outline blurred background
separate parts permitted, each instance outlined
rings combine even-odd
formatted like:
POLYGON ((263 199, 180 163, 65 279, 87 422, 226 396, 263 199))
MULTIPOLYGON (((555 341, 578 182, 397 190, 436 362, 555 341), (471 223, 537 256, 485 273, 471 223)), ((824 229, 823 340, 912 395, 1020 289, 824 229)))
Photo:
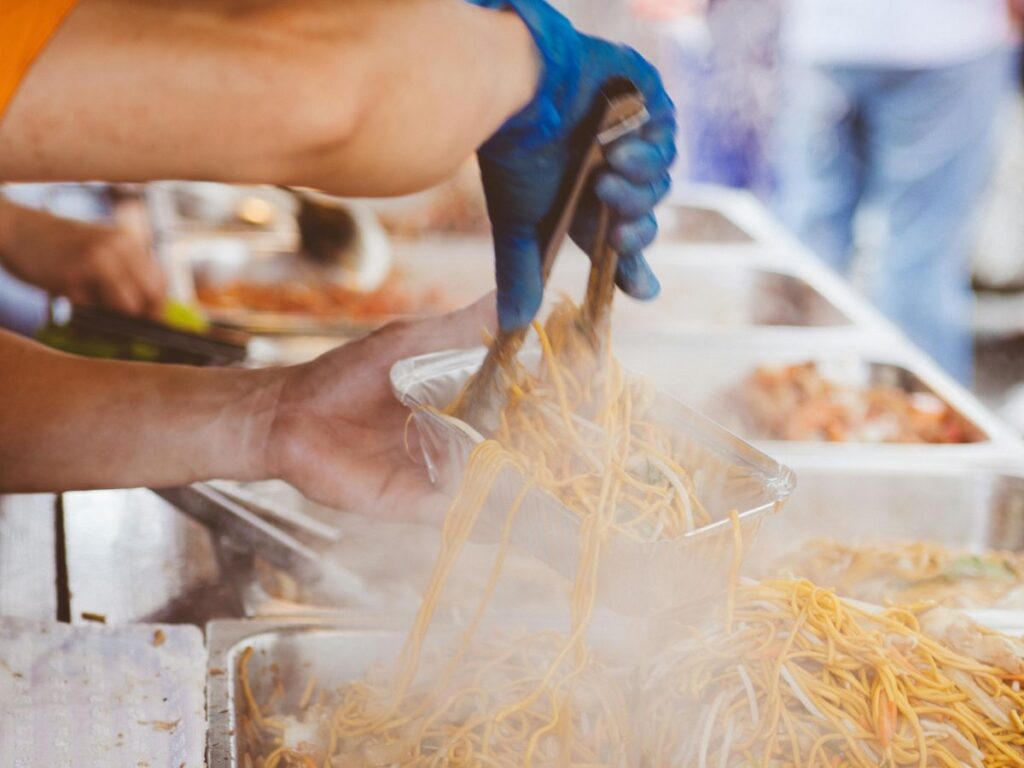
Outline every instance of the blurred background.
MULTIPOLYGON (((633 44, 658 63, 679 111, 682 154, 675 168, 677 200, 692 200, 730 188, 753 195, 807 250, 844 278, 943 368, 1016 426, 1024 430, 1024 76, 1020 48, 1021 0, 621 0, 599 3, 567 0, 558 4, 584 29, 633 44)), ((485 236, 488 226, 473 164, 437 190, 401 200, 332 202, 275 189, 234 189, 212 184, 165 183, 145 186, 71 185, 7 185, 2 192, 10 201, 69 219, 104 223, 132 231, 145 252, 158 258, 171 297, 224 325, 277 334, 269 358, 305 357, 327 344, 310 340, 343 308, 349 333, 372 327, 383 317, 446 308, 487 286, 486 270, 471 280, 458 260, 442 290, 425 278, 419 253, 425 240, 470 236, 485 236), (327 227, 347 255, 332 262, 279 257, 309 248, 314 227, 327 227), (286 344, 279 336, 282 330, 294 332, 286 344), (255 251, 276 259, 253 259, 255 251)), ((53 297, 3 272, 0 323, 21 332, 55 338, 53 297)), ((668 222, 685 238, 700 241, 722 223, 689 215, 668 222)), ((73 258, 81 233, 61 238, 58 226, 51 246, 73 258)))

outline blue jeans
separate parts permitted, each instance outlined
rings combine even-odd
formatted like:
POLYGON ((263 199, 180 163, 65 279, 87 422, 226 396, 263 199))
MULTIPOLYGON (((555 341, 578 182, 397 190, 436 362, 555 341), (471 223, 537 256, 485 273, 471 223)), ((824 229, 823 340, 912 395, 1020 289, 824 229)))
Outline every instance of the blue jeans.
POLYGON ((974 210, 989 173, 993 154, 993 125, 1002 99, 1009 91, 1010 55, 999 52, 966 63, 921 70, 852 66, 787 65, 784 77, 785 96, 778 122, 778 214, 796 235, 835 270, 848 273, 853 252, 854 217, 863 206, 877 212, 883 239, 866 278, 869 298, 913 340, 959 380, 968 382, 972 374, 971 308, 969 251, 974 210))

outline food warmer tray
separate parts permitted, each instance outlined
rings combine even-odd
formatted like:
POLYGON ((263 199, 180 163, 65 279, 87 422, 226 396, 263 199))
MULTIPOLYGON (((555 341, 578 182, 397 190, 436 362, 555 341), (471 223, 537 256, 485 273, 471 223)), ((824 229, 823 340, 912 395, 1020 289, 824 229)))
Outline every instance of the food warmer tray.
POLYGON ((892 461, 869 466, 845 462, 821 462, 791 459, 800 482, 783 512, 766 519, 748 560, 755 576, 762 565, 784 563, 787 556, 797 552, 808 540, 825 537, 849 544, 902 540, 922 540, 974 551, 990 549, 1024 550, 1024 467, 1000 469, 972 467, 959 460, 942 460, 911 466, 892 461))
POLYGON ((756 242, 755 238, 738 220, 711 204, 707 204, 701 201, 685 204, 669 204, 658 209, 657 214, 659 229, 659 237, 669 241, 714 246, 748 245, 756 242))
POLYGON ((363 673, 370 664, 394 657, 401 647, 404 623, 381 616, 353 614, 345 618, 337 617, 329 623, 237 620, 214 621, 207 625, 208 664, 207 697, 208 734, 207 739, 207 768, 237 768, 243 765, 239 747, 238 718, 241 702, 237 671, 240 654, 249 646, 254 648, 250 671, 257 697, 264 690, 262 686, 271 664, 277 664, 283 678, 302 686, 311 673, 315 672, 324 685, 336 686, 363 673))
POLYGON ((837 333, 813 338, 736 339, 728 341, 642 337, 625 334, 617 340, 617 352, 624 365, 639 374, 650 377, 660 389, 733 428, 736 419, 728 410, 728 393, 760 366, 776 367, 813 360, 845 380, 894 384, 909 391, 931 393, 979 430, 984 439, 974 443, 948 444, 844 443, 752 440, 767 453, 788 463, 792 455, 858 463, 899 462, 966 461, 975 466, 1013 465, 1024 462, 1024 445, 1018 437, 974 397, 900 339, 867 335, 856 337, 837 333))
POLYGON ((156 237, 173 239, 196 237, 241 237, 268 247, 277 248, 298 247, 299 232, 295 217, 297 205, 292 194, 285 189, 266 185, 233 185, 216 182, 197 182, 163 181, 146 184, 146 200, 153 229, 156 237), (255 203, 261 210, 260 220, 246 221, 241 214, 255 203))
MULTIPOLYGON (((391 662, 400 652, 410 624, 409 617, 386 612, 347 612, 322 620, 214 620, 206 626, 208 654, 207 703, 208 736, 207 741, 207 768, 237 768, 243 765, 238 724, 243 705, 237 670, 240 656, 248 646, 254 649, 249 663, 249 677, 257 699, 266 699, 274 676, 290 681, 291 688, 286 693, 298 698, 310 675, 316 675, 319 687, 334 688, 360 677, 372 664, 391 662)), ((592 623, 588 634, 590 643, 607 650, 620 651, 636 641, 637 633, 627 621, 597 615, 592 623)), ((564 614, 503 614, 484 621, 481 632, 491 628, 500 631, 566 629, 564 614)), ((462 625, 442 624, 433 629, 428 645, 436 639, 445 642, 456 637, 462 625)))
MULTIPOLYGON (((286 695, 298 697, 311 675, 316 675, 319 687, 335 688, 364 674, 369 666, 393 660, 400 651, 409 625, 408 619, 385 613, 354 612, 325 620, 216 620, 207 625, 208 664, 207 687, 207 768, 239 768, 244 765, 239 716, 243 710, 243 697, 237 671, 240 656, 248 646, 254 651, 249 663, 250 680, 258 700, 267 698, 274 675, 291 682, 286 695)), ((967 611, 975 621, 1007 634, 1024 635, 1024 611, 967 611)), ((619 620, 614 624, 598 619, 591 631, 592 638, 605 645, 620 649, 638 637, 627 622, 619 620)), ((551 618, 512 617, 517 626, 552 627, 551 618)))
MULTIPOLYGON (((749 333, 796 329, 808 333, 839 329, 857 333, 857 325, 871 327, 872 321, 855 302, 830 288, 824 293, 787 265, 787 260, 775 253, 719 254, 690 249, 681 244, 665 243, 651 249, 649 259, 663 286, 662 300, 646 303, 620 297, 615 303, 613 326, 617 332, 654 332, 666 334, 749 333)), ((394 288, 416 300, 421 298, 431 311, 441 311, 468 304, 494 288, 492 246, 489 240, 467 236, 440 239, 393 243, 394 288)), ((194 243, 177 246, 173 259, 189 266, 193 283, 201 279, 214 286, 240 279, 269 282, 305 279, 301 263, 284 252, 270 252, 252 247, 228 263, 190 256, 201 247, 194 243)), ((362 333, 395 318, 386 314, 354 318, 341 316, 319 317, 309 314, 210 308, 216 321, 261 333, 362 333)), ((587 279, 589 260, 571 243, 559 257, 547 287, 548 304, 566 294, 580 301, 587 279)))
POLYGON ((660 231, 664 238, 673 238, 675 221, 686 224, 687 218, 696 218, 690 230, 677 233, 686 242, 733 248, 755 248, 775 239, 777 226, 762 202, 750 192, 712 184, 678 183, 673 186, 668 201, 657 209, 660 231), (673 211, 680 210, 693 210, 695 215, 674 220, 673 211))

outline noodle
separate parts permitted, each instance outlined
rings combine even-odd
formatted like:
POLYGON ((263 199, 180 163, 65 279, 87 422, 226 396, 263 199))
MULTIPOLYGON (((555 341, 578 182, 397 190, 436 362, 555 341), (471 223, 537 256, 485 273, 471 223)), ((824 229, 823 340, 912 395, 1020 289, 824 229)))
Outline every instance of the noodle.
POLYGON ((876 603, 886 602, 911 603, 927 600, 958 608, 1024 608, 1024 554, 1013 552, 990 551, 978 554, 947 547, 937 543, 916 541, 898 541, 851 545, 825 539, 818 539, 802 544, 795 557, 788 557, 775 569, 779 575, 808 579, 820 585, 835 587, 841 595, 876 603))
MULTIPOLYGON (((702 634, 687 630, 689 639, 674 644, 654 662, 644 721, 649 726, 644 738, 655 747, 655 765, 690 765, 694 756, 689 734, 673 725, 706 710, 709 699, 718 705, 705 717, 697 764, 747 765, 742 753, 755 754, 762 765, 776 759, 791 765, 983 765, 992 766, 1024 765, 1024 734, 1013 725, 1024 708, 1024 696, 1011 684, 1019 673, 954 649, 955 632, 946 637, 925 634, 934 608, 870 610, 847 602, 807 581, 777 580, 741 586, 737 592, 733 628, 702 634)), ((980 638, 1004 638, 963 623, 980 638)))
MULTIPOLYGON (((477 446, 469 458, 463 483, 444 521, 441 550, 420 607, 393 673, 380 680, 355 682, 342 687, 330 715, 316 708, 305 710, 304 721, 321 723, 321 732, 300 749, 278 745, 262 757, 264 767, 301 765, 309 754, 320 764, 342 765, 355 757, 362 765, 466 765, 595 764, 618 764, 627 743, 621 731, 630 720, 619 689, 599 682, 593 671, 599 667, 585 639, 596 599, 598 566, 605 540, 613 534, 644 542, 677 537, 711 521, 706 511, 693 494, 693 482, 673 456, 672 438, 645 419, 652 400, 650 391, 624 374, 607 344, 593 337, 576 307, 566 302, 554 311, 545 326, 535 325, 543 360, 534 372, 512 360, 501 371, 506 398, 495 435, 477 446), (536 487, 551 494, 580 519, 580 558, 570 600, 570 631, 565 635, 537 634, 519 638, 508 647, 480 649, 473 639, 500 569, 503 555, 498 558, 475 615, 456 650, 441 665, 443 673, 428 681, 419 680, 424 644, 440 595, 499 475, 507 469, 523 477, 522 487, 506 518, 501 547, 508 547, 512 521, 528 490, 536 487), (544 653, 529 650, 539 643, 544 653), (496 652, 500 662, 487 661, 496 652)), ((258 730, 266 731, 266 722, 250 696, 246 697, 258 730)))

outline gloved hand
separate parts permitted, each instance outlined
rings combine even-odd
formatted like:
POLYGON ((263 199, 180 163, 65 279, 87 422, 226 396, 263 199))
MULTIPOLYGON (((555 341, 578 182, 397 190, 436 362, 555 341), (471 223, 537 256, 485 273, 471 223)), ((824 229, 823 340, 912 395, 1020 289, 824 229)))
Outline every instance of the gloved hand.
POLYGON ((633 298, 652 299, 661 287, 641 252, 658 232, 652 209, 670 188, 669 168, 675 157, 675 110, 654 67, 633 49, 579 33, 566 18, 542 0, 474 0, 478 6, 514 9, 532 33, 544 65, 539 87, 532 102, 505 123, 479 150, 478 154, 495 244, 499 323, 508 331, 528 324, 540 307, 543 291, 538 226, 553 210, 565 170, 574 165, 594 137, 577 135, 605 81, 617 76, 631 79, 644 95, 652 119, 642 129, 614 143, 607 153, 607 166, 598 174, 593 194, 584 196, 569 235, 588 254, 596 228, 598 199, 609 205, 614 223, 609 242, 620 255, 616 283, 633 298))

